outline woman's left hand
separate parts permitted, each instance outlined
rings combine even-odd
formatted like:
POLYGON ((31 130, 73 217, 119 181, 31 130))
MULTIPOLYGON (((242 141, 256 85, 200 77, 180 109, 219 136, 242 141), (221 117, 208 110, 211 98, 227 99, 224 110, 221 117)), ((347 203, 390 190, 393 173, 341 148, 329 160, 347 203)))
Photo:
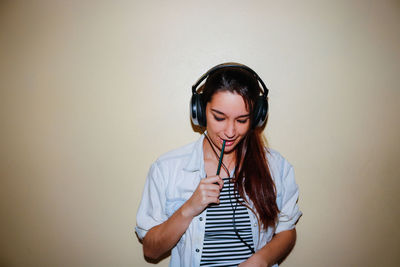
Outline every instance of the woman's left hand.
POLYGON ((238 267, 267 267, 269 266, 267 262, 261 256, 257 254, 253 254, 252 256, 245 261, 238 265, 238 267))

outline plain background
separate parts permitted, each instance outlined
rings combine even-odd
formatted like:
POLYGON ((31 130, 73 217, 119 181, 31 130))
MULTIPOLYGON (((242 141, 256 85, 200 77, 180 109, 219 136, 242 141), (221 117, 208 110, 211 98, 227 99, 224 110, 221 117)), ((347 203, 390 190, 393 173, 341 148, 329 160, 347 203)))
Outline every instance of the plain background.
MULTIPOLYGON (((271 147, 278 150, 294 165, 301 192, 299 204, 304 214, 298 225, 298 240, 295 249, 282 266, 400 266, 399 202, 400 72, 400 3, 396 1, 145 1, 4 1, 0 2, 0 222, 0 266, 151 266, 143 259, 141 246, 134 233, 135 217, 149 165, 161 154, 197 139, 199 134, 192 130, 189 118, 190 87, 200 75, 216 64, 228 61, 244 63, 256 70, 270 88, 270 117, 265 133, 271 147)), ((157 266, 167 266, 167 259, 157 266)))

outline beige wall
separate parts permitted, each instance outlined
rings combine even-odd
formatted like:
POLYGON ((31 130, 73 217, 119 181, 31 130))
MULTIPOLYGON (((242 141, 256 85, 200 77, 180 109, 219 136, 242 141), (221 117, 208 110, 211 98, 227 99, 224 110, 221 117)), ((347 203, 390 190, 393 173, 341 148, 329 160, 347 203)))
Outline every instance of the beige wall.
MULTIPOLYGON (((270 87, 270 119, 265 133, 271 146, 279 151, 294 165, 301 192, 299 203, 304 214, 298 225, 298 243, 283 266, 400 266, 399 202, 400 72, 400 5, 398 1, 361 1, 54 1, 1 1, 0 10, 0 266, 147 266, 134 233, 135 217, 148 167, 162 153, 196 139, 199 135, 191 130, 188 111, 191 84, 210 67, 225 61, 238 61, 253 67, 270 87)), ((158 266, 168 266, 166 259, 158 266)))

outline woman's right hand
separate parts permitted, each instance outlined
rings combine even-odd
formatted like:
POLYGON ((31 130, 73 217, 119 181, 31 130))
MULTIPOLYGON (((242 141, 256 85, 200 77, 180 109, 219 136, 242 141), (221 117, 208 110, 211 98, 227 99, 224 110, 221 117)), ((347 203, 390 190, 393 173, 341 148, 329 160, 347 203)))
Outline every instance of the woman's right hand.
POLYGON ((220 190, 222 189, 224 183, 220 176, 211 176, 201 180, 198 186, 193 194, 185 203, 182 207, 182 212, 187 216, 194 217, 201 213, 209 204, 214 203, 220 204, 219 203, 220 190))
POLYGON ((202 179, 191 197, 167 220, 149 230, 143 240, 143 248, 145 256, 151 259, 159 259, 164 254, 175 246, 190 224, 193 218, 199 214, 211 203, 219 203, 219 199, 220 191, 223 186, 223 180, 218 176, 213 176, 202 179))

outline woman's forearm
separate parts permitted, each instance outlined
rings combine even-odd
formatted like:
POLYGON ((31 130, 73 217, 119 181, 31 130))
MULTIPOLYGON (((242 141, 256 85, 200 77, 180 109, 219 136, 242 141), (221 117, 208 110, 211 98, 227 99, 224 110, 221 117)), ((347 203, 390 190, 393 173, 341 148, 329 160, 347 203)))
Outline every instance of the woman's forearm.
POLYGON ((145 257, 153 259, 157 259, 163 255, 168 251, 173 248, 187 229, 193 218, 193 217, 185 212, 184 205, 176 211, 169 219, 161 224, 150 229, 145 236, 143 240, 143 250, 145 257))
POLYGON ((273 237, 271 241, 258 251, 257 251, 255 255, 261 256, 268 265, 266 266, 271 266, 273 265, 283 258, 288 255, 294 246, 296 241, 296 229, 294 229, 281 232, 277 234, 273 237))
POLYGON ((223 186, 223 180, 218 176, 211 176, 201 180, 197 188, 191 197, 167 220, 161 224, 150 229, 145 236, 143 240, 143 250, 146 257, 153 259, 157 259, 173 248, 188 228, 193 218, 199 214, 211 203, 219 203, 219 197, 220 191, 223 186))

